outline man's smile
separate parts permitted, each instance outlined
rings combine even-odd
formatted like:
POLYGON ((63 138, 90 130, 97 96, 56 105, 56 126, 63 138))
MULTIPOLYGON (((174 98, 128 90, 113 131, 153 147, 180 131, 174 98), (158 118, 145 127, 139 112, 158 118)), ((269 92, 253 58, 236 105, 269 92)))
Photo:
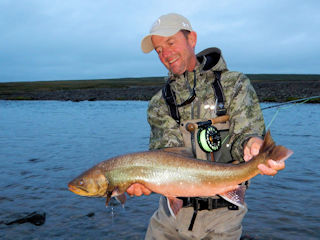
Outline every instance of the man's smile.
POLYGON ((168 63, 171 64, 178 60, 179 58, 180 57, 175 57, 177 58, 174 58, 170 60, 168 60, 168 63))

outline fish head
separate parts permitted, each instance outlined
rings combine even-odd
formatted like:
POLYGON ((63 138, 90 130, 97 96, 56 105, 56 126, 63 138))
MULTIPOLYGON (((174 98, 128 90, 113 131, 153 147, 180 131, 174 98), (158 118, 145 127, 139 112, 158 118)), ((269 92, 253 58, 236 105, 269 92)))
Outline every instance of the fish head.
POLYGON ((85 172, 80 175, 71 181, 68 185, 69 190, 78 195, 92 197, 102 197, 106 195, 107 190, 108 186, 108 182, 105 176, 102 171, 98 168, 92 168, 85 172))

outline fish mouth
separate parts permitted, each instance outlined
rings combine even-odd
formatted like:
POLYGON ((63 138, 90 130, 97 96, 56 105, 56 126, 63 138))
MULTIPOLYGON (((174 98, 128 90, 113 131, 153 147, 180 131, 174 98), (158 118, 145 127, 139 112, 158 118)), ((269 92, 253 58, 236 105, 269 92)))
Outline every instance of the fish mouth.
POLYGON ((68 185, 68 189, 72 192, 76 194, 85 196, 89 195, 89 192, 87 190, 80 187, 75 186, 69 183, 68 185))

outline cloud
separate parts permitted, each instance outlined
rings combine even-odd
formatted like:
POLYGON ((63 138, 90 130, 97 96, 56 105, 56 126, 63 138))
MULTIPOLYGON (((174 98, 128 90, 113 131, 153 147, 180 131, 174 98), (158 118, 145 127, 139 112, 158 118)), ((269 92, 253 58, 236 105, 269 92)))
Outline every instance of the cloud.
POLYGON ((320 6, 319 1, 262 0, 258 1, 251 0, 245 1, 232 0, 226 1, 221 0, 211 1, 178 1, 107 1, 71 0, 67 1, 57 0, 22 0, 18 1, 2 0, 0 4, 0 27, 1 31, 0 46, 0 81, 24 81, 105 78, 151 76, 157 76, 166 75, 166 71, 154 53, 148 54, 143 54, 140 49, 140 42, 144 35, 148 33, 151 25, 160 15, 175 11, 188 17, 198 34, 198 44, 196 50, 200 51, 205 48, 215 46, 222 49, 230 69, 251 73, 320 73, 318 69, 319 63, 318 56, 320 51, 318 42, 320 38, 317 28, 320 24, 320 18, 317 11, 320 6))

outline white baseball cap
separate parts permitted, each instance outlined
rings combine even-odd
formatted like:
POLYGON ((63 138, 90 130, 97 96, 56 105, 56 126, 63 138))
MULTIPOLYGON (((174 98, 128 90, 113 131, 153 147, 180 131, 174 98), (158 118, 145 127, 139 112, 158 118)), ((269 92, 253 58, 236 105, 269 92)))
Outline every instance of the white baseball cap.
POLYGON ((152 51, 154 47, 151 40, 151 36, 153 35, 157 35, 166 37, 171 36, 177 33, 178 31, 183 30, 193 31, 190 23, 188 19, 181 15, 175 13, 172 13, 164 15, 161 16, 155 21, 150 30, 150 34, 144 37, 141 42, 141 46, 142 50, 144 53, 148 53, 152 51))

